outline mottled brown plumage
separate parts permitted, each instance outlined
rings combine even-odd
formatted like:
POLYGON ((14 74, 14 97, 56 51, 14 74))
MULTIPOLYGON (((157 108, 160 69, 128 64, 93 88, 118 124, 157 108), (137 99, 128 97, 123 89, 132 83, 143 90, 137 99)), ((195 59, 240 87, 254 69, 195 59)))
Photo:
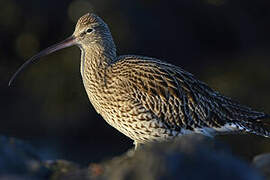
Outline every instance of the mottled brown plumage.
MULTIPOLYGON (((115 46, 109 29, 102 19, 93 14, 87 14, 79 19, 74 32, 72 36, 61 43, 51 47, 35 56, 25 63, 26 65, 40 57, 47 54, 62 48, 76 44, 80 47, 82 53, 81 60, 81 73, 83 82, 90 101, 98 113, 112 126, 135 141, 135 145, 152 141, 156 141, 171 139, 182 134, 197 133, 201 133, 208 136, 225 133, 245 131, 268 137, 269 133, 262 122, 267 116, 263 112, 258 112, 237 103, 229 98, 222 95, 210 88, 204 83, 196 79, 193 75, 178 67, 153 58, 131 55, 121 56, 117 56, 115 46)), ((23 65, 11 80, 12 81, 17 74, 25 65, 23 65)))

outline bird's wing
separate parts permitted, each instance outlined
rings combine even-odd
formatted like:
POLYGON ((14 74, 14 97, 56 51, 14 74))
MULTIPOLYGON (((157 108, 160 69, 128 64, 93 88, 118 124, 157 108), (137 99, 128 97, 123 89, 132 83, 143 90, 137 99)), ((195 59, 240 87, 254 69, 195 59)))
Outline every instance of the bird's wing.
POLYGON ((260 120, 266 117, 264 113, 255 111, 248 107, 241 105, 227 97, 220 94, 209 87, 204 83, 198 80, 191 74, 176 66, 152 58, 133 56, 122 56, 118 62, 114 65, 115 80, 124 83, 129 96, 137 101, 139 101, 144 108, 150 111, 162 121, 167 126, 172 129, 178 130, 182 128, 193 130, 199 128, 221 128, 228 123, 234 124, 232 125, 245 123, 249 125, 256 123, 260 124, 260 120))

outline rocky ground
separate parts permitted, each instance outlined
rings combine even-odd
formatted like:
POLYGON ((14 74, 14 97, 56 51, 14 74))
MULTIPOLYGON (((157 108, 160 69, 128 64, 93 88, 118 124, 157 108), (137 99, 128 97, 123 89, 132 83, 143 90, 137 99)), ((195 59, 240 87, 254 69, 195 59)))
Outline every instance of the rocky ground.
POLYGON ((122 180, 126 179, 130 180, 145 179, 150 180, 175 179, 188 180, 197 179, 235 179, 252 180, 270 178, 270 154, 264 154, 256 156, 251 164, 240 160, 231 154, 227 147, 214 140, 198 135, 190 135, 181 137, 173 142, 155 143, 144 146, 134 153, 131 151, 118 157, 95 164, 91 164, 85 167, 70 161, 62 160, 41 161, 38 153, 29 144, 17 139, 0 136, 0 179, 23 180, 40 180, 44 179, 57 180, 93 180, 91 179, 104 180, 110 179, 115 180, 122 180))

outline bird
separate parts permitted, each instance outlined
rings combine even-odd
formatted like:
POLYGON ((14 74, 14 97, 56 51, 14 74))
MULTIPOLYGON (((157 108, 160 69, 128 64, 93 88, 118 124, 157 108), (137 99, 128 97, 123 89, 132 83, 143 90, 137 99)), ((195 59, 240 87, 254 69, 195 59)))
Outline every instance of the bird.
POLYGON ((16 76, 28 65, 38 60, 44 56, 64 48, 75 45, 79 47, 81 51, 80 71, 83 83, 89 99, 98 114, 100 114, 107 123, 134 141, 135 149, 142 145, 150 142, 163 141, 167 141, 183 135, 197 133, 211 137, 222 134, 239 133, 243 133, 247 132, 266 137, 270 137, 270 131, 268 130, 269 122, 266 121, 270 116, 263 112, 256 111, 249 107, 245 106, 218 92, 211 88, 205 83, 199 80, 192 74, 179 67, 160 60, 155 58, 133 55, 117 55, 116 46, 108 26, 101 17, 93 13, 88 13, 79 18, 73 34, 62 42, 51 46, 35 55, 23 64, 10 79, 9 86, 13 82, 16 76))

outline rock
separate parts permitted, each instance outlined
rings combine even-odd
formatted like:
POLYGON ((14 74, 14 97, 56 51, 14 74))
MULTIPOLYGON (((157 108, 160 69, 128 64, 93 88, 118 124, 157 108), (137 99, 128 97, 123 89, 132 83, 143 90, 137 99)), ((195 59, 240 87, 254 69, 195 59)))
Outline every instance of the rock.
POLYGON ((77 179, 84 180, 89 180, 93 179, 102 180, 139 180, 143 179, 152 180, 173 180, 179 179, 183 180, 187 179, 191 180, 196 179, 214 179, 225 180, 229 179, 258 180, 263 179, 257 172, 244 162, 233 156, 230 152, 226 151, 224 146, 211 139, 198 135, 186 135, 188 136, 183 136, 174 141, 168 142, 147 144, 136 151, 132 157, 125 155, 127 154, 103 162, 99 164, 92 164, 87 168, 80 169, 76 168, 59 176, 58 179, 73 180, 77 179))
POLYGON ((190 135, 186 136, 183 136, 172 142, 157 143, 148 145, 137 151, 132 158, 127 160, 117 159, 104 163, 104 170, 103 179, 119 179, 117 180, 125 179, 156 179, 162 180, 169 179, 179 179, 183 180, 188 179, 217 179, 221 180, 234 179, 243 179, 247 180, 262 179, 261 176, 252 169, 245 163, 241 161, 224 150, 226 148, 219 144, 212 139, 206 138, 205 136, 195 135, 190 135))
MULTIPOLYGON (((44 165, 52 171, 50 172, 53 172, 50 177, 50 180, 58 180, 63 178, 64 176, 67 180, 69 176, 73 177, 73 173, 80 170, 79 167, 79 165, 75 164, 75 163, 64 160, 56 160, 54 161, 48 161, 44 162, 44 165)), ((81 179, 77 175, 76 178, 81 179)))
POLYGON ((49 170, 43 166, 41 162, 38 154, 31 145, 27 144, 27 143, 17 139, 13 138, 9 138, 4 136, 0 136, 0 179, 45 179, 49 174, 49 170))
POLYGON ((263 154, 255 156, 253 160, 253 165, 261 172, 262 172, 267 179, 270 179, 270 153, 265 153, 267 154, 263 154))
MULTIPOLYGON (((42 180, 44 179, 57 180, 138 180, 142 179, 153 180, 179 179, 183 180, 188 179, 215 179, 224 180, 230 179, 259 180, 264 179, 258 173, 247 164, 232 155, 225 146, 220 144, 215 140, 199 135, 187 135, 170 142, 154 143, 148 144, 141 147, 130 156, 130 152, 118 157, 104 161, 98 164, 90 164, 89 167, 82 167, 75 163, 64 160, 55 160, 42 162, 37 152, 32 146, 27 143, 17 139, 0 136, 0 179, 17 180, 42 180)), ((269 176, 270 154, 265 155, 257 156, 253 161, 255 166, 269 176)))

